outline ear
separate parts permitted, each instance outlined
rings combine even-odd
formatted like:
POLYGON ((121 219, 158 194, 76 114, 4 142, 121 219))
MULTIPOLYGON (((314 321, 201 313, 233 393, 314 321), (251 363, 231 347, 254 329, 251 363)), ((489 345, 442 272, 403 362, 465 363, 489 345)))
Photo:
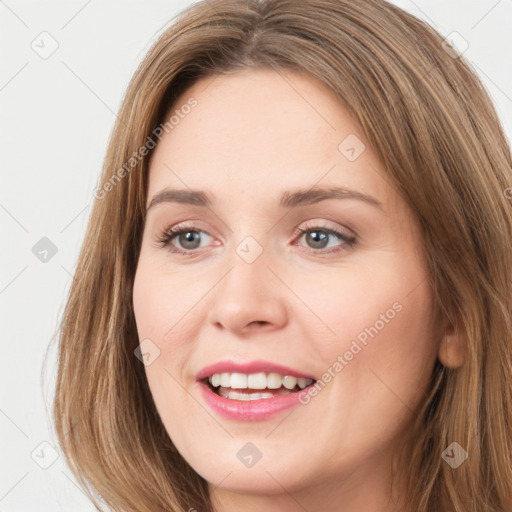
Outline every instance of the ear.
POLYGON ((438 358, 443 365, 449 368, 454 369, 461 367, 464 363, 466 358, 466 344, 458 332, 453 325, 449 325, 444 331, 444 334, 439 346, 438 354, 438 358))

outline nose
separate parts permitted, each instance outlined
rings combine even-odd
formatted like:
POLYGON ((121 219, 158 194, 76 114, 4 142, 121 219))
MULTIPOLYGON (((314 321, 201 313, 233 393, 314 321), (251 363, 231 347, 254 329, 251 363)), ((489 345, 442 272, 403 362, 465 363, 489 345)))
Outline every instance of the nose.
POLYGON ((263 252, 254 262, 248 263, 236 254, 231 261, 230 269, 212 291, 212 304, 208 314, 209 322, 219 329, 223 329, 239 335, 246 334, 253 331, 272 330, 284 327, 287 323, 288 315, 286 304, 286 288, 276 276, 277 272, 263 252), (272 267, 272 272, 267 266, 272 267))

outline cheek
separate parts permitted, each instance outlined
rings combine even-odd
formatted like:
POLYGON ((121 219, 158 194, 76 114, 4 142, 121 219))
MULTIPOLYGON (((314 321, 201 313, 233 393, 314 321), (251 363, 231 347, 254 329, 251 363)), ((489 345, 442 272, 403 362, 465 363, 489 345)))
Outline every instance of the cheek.
MULTIPOLYGON (((302 305, 290 295, 290 305, 295 308, 291 314, 294 321, 302 322, 305 328, 314 326, 318 334, 314 340, 319 350, 341 349, 354 338, 359 337, 364 344, 364 339, 370 339, 390 331, 389 326, 395 323, 395 328, 408 320, 409 326, 413 330, 410 334, 413 339, 414 326, 431 330, 430 321, 433 305, 433 299, 425 278, 427 272, 419 263, 399 260, 395 254, 382 252, 354 262, 349 266, 329 269, 321 272, 292 274, 286 277, 297 298, 301 299, 302 305), (300 309, 304 313, 299 315, 300 309)), ((403 336, 395 338, 395 343, 401 343, 403 336)))
POLYGON ((322 422, 314 424, 319 439, 329 439, 334 452, 349 454, 349 447, 358 447, 357 452, 362 458, 371 454, 375 447, 386 445, 412 417, 415 408, 428 386, 436 357, 436 342, 432 325, 433 297, 430 287, 420 267, 387 264, 368 268, 366 272, 348 274, 341 272, 327 280, 303 281, 302 293, 307 299, 307 304, 323 321, 308 315, 303 324, 305 330, 313 324, 321 326, 314 338, 318 369, 322 372, 318 392, 306 406, 313 417, 322 417, 322 422), (343 431, 343 437, 334 441, 335 432, 343 431))
POLYGON ((165 289, 165 285, 156 272, 151 270, 149 265, 145 264, 145 260, 141 260, 138 265, 134 280, 133 293, 133 305, 135 318, 140 339, 149 336, 149 330, 156 332, 155 327, 163 321, 162 312, 164 305, 161 299, 165 289))
POLYGON ((177 286, 174 279, 169 276, 165 277, 151 266, 141 262, 138 266, 133 289, 133 305, 138 335, 141 344, 152 356, 150 364, 145 364, 144 369, 154 403, 169 435, 183 444, 182 428, 187 429, 187 418, 195 416, 186 412, 191 405, 183 394, 183 376, 179 370, 185 367, 186 355, 177 345, 180 339, 187 340, 188 334, 178 331, 192 323, 178 321, 187 313, 183 309, 184 301, 181 294, 176 293, 177 286), (181 421, 175 421, 178 416, 181 421))
MULTIPOLYGON (((396 413, 397 420, 417 405, 429 383, 436 357, 438 340, 435 339, 432 315, 433 309, 433 296, 430 286, 419 268, 411 269, 389 266, 379 272, 369 272, 363 280, 355 277, 344 279, 344 292, 336 295, 331 287, 331 306, 325 312, 325 320, 336 334, 331 342, 320 345, 323 355, 324 363, 334 377, 333 392, 347 410, 356 411, 361 425, 367 421, 369 426, 376 417, 384 418, 391 413, 396 413)), ((321 301, 320 294, 314 300, 321 301)))
MULTIPOLYGON (((196 286, 191 285, 189 277, 177 272, 171 272, 156 265, 148 258, 140 260, 134 280, 133 295, 133 304, 138 336, 141 344, 145 344, 152 356, 151 363, 144 366, 146 375, 156 406, 163 418, 175 418, 177 413, 183 414, 183 407, 189 407, 192 403, 183 388, 192 384, 190 373, 186 373, 188 361, 197 348, 198 333, 201 327, 200 322, 193 320, 200 308, 201 293, 196 286)), ((175 425, 176 421, 168 421, 165 425, 175 425)), ((183 418, 189 417, 184 413, 183 418)))
POLYGON ((195 323, 189 321, 190 316, 201 297, 196 285, 178 272, 171 271, 153 264, 150 258, 140 260, 135 277, 133 291, 133 303, 135 318, 140 339, 148 337, 158 344, 163 344, 165 340, 171 337, 183 340, 183 336, 176 337, 175 333, 183 329, 194 327, 195 323))
POLYGON ((432 314, 434 305, 432 291, 427 278, 428 272, 418 260, 398 260, 393 253, 381 253, 377 259, 374 255, 372 265, 361 264, 356 271, 350 272, 346 269, 337 269, 329 274, 298 278, 292 285, 299 296, 306 297, 306 303, 314 315, 304 314, 298 321, 303 323, 303 329, 312 333, 311 327, 315 325, 314 343, 316 352, 322 362, 316 368, 332 375, 343 375, 334 386, 357 396, 362 392, 371 391, 381 398, 386 395, 395 400, 393 393, 404 396, 404 402, 412 404, 422 394, 420 389, 428 384, 436 357, 438 341, 435 336, 432 314))

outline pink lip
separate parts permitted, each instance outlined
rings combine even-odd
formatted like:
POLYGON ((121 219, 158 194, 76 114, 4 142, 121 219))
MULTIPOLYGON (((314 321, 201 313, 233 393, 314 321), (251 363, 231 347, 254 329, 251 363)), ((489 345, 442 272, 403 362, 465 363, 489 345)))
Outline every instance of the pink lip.
POLYGON ((260 372, 270 373, 274 372, 283 375, 288 375, 300 378, 308 378, 316 380, 311 376, 284 366, 261 360, 245 363, 236 363, 232 361, 222 361, 203 368, 196 376, 197 382, 206 403, 214 412, 228 419, 247 421, 264 420, 300 403, 299 396, 309 388, 300 391, 271 398, 247 401, 236 400, 225 398, 215 393, 205 381, 205 379, 216 373, 228 372, 232 373, 236 372, 248 374, 260 372))
POLYGON ((307 388, 299 392, 296 392, 271 398, 248 401, 244 401, 229 399, 216 394, 204 381, 197 382, 206 403, 214 412, 228 419, 246 421, 265 420, 283 411, 300 403, 299 398, 300 394, 306 392, 307 388))
POLYGON ((231 373, 235 373, 235 372, 248 374, 262 372, 269 373, 273 372, 278 373, 284 376, 288 375, 300 378, 310 378, 314 380, 314 377, 284 366, 267 361, 261 360, 257 360, 245 363, 237 363, 228 360, 226 361, 221 361, 203 368, 196 376, 196 380, 202 380, 216 373, 221 373, 226 372, 231 373))

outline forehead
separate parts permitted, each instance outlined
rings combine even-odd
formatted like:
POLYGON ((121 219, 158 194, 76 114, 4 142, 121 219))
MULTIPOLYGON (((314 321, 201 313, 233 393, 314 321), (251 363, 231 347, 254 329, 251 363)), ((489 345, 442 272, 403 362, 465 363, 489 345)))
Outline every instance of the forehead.
POLYGON ((238 197, 248 193, 281 196, 281 192, 289 188, 303 188, 309 185, 349 186, 380 197, 390 191, 381 189, 388 184, 382 178, 383 171, 357 122, 352 118, 332 91, 307 74, 260 69, 202 78, 181 94, 167 114, 165 120, 173 119, 172 128, 164 134, 153 153, 150 166, 149 198, 164 187, 190 188, 211 190, 216 197, 228 192, 238 197), (355 151, 345 153, 352 145, 355 151), (194 103, 194 108, 185 107, 194 103))

